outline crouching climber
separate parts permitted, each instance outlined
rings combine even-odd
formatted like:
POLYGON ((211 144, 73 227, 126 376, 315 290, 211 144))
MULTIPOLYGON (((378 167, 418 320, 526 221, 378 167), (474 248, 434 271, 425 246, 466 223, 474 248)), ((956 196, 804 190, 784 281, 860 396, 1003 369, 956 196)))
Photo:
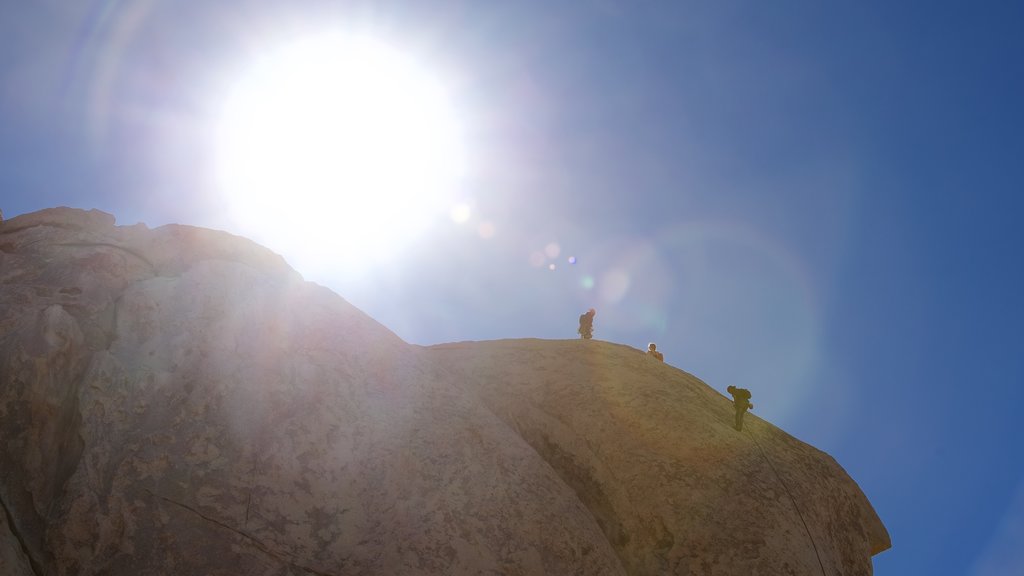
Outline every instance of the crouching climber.
POLYGON ((593 331, 593 320, 596 313, 595 309, 591 308, 585 313, 580 316, 578 332, 583 339, 591 339, 593 331))
POLYGON ((664 362, 664 357, 662 353, 657 350, 656 344, 652 342, 653 343, 649 343, 647 354, 648 355, 656 359, 656 360, 664 362))
POLYGON ((738 431, 742 430, 743 417, 746 411, 753 408, 753 404, 750 402, 751 394, 749 390, 742 388, 738 388, 731 385, 727 387, 727 392, 732 395, 735 409, 735 427, 738 431))

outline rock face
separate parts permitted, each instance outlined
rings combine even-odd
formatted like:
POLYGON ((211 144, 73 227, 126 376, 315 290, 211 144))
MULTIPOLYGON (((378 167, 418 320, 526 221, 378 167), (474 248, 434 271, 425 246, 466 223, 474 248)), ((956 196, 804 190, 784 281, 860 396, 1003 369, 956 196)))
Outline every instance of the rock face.
POLYGON ((330 291, 303 281, 280 257, 240 237, 187 226, 116 227, 112 216, 96 211, 53 209, 5 220, 0 230, 0 573, 16 575, 275 574, 871 574, 871 555, 889 547, 889 536, 859 488, 831 458, 749 414, 745 433, 733 431, 731 403, 695 378, 626 347, 603 342, 522 340, 415 347, 407 343, 330 291))

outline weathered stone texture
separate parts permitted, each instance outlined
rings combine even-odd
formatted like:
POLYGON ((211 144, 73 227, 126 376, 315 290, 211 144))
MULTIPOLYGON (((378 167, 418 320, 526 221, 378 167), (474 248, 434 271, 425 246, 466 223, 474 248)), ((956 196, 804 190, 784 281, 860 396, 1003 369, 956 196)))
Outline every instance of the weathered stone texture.
POLYGON ((278 256, 238 236, 186 226, 116 227, 110 214, 53 208, 0 222, 0 523, 0 573, 9 574, 701 574, 870 574, 870 555, 888 547, 888 535, 860 490, 830 457, 751 417, 749 434, 732 431, 730 403, 691 376, 625 347, 600 342, 506 341, 421 348, 410 345, 327 289, 305 282, 278 256))
POLYGON ((548 461, 595 517, 628 574, 871 574, 871 555, 889 547, 889 535, 860 489, 832 458, 748 413, 742 434, 733 428, 733 403, 691 375, 652 359, 637 349, 605 342, 577 340, 565 341, 511 340, 437 345, 430 349, 436 361, 454 371, 453 379, 466 381, 491 409, 548 461))

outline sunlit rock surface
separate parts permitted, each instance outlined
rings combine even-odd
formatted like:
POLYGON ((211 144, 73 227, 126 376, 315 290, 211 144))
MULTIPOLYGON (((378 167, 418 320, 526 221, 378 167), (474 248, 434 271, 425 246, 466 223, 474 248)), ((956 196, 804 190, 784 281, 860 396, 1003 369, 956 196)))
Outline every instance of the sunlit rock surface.
POLYGON ((116 227, 112 216, 96 211, 52 209, 5 220, 0 230, 0 575, 263 574, 871 574, 871 555, 889 547, 888 534, 861 491, 833 459, 749 414, 743 434, 732 429, 732 403, 692 376, 623 346, 603 342, 523 340, 413 347, 327 289, 303 281, 280 257, 241 237, 187 226, 116 227))

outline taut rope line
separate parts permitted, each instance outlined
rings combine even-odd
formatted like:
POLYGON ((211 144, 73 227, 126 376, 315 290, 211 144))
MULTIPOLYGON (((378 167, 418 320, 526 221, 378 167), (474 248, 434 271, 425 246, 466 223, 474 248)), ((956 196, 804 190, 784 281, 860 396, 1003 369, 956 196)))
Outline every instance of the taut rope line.
POLYGON ((749 436, 764 458, 789 497, 803 525, 811 543, 820 567, 822 576, 827 576, 824 569, 816 544, 803 516, 792 494, 787 485, 783 480, 775 467, 748 427, 747 432, 749 436))

